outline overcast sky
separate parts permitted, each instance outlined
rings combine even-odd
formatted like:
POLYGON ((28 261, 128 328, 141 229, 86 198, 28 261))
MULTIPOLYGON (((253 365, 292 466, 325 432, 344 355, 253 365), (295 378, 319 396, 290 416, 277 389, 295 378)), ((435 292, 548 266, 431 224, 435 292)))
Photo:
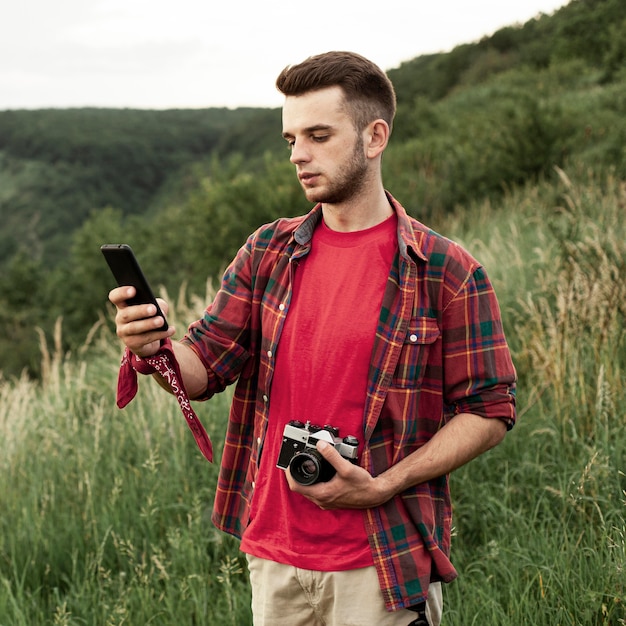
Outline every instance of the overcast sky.
POLYGON ((458 44, 474 42, 506 25, 520 24, 542 13, 550 14, 568 2, 564 0, 384 0, 316 0, 312 2, 288 0, 3 0, 0 9, 0 109, 96 106, 100 107, 185 108, 224 106, 281 106, 282 98, 273 87, 275 78, 285 65, 297 63, 308 56, 333 49, 352 50, 372 59, 386 71, 422 54, 448 51, 458 44))

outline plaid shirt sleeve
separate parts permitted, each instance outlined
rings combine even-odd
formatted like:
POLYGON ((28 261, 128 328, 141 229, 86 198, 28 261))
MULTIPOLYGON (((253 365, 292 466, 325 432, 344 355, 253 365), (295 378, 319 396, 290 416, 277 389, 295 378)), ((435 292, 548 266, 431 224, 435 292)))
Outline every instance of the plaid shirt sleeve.
MULTIPOLYGON (((202 318, 191 325, 182 341, 193 349, 206 367, 209 380, 205 399, 236 381, 221 460, 212 519, 217 528, 240 538, 248 523, 250 503, 268 421, 270 391, 274 368, 274 357, 290 299, 290 263, 299 254, 304 254, 307 248, 299 246, 294 238, 294 231, 304 221, 303 217, 280 220, 262 227, 250 236, 224 274, 220 289, 202 318)), ((311 212, 311 221, 315 222, 321 212, 311 212)))

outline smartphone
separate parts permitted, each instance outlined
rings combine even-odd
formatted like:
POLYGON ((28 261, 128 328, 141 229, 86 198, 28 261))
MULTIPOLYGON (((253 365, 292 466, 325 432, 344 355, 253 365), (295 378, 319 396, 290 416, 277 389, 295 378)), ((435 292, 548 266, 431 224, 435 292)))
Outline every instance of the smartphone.
POLYGON ((158 330, 164 331, 168 329, 168 323, 137 260, 131 247, 126 244, 106 244, 101 246, 101 250, 119 286, 134 286, 136 290, 136 295, 126 301, 129 305, 146 304, 153 304, 157 311, 156 315, 163 317, 164 323, 158 330))

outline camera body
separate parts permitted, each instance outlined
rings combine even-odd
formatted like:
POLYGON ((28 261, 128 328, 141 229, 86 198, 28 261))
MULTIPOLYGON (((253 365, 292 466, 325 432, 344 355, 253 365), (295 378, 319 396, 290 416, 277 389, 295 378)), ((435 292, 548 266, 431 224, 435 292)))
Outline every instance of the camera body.
POLYGON ((316 449, 317 442, 323 440, 329 443, 346 459, 353 463, 357 462, 358 446, 359 442, 357 438, 351 435, 339 438, 339 429, 330 425, 321 426, 313 425, 309 422, 304 423, 298 420, 293 420, 284 426, 282 442, 276 466, 285 470, 289 469, 294 480, 303 485, 310 485, 320 482, 327 482, 335 475, 336 470, 316 449))

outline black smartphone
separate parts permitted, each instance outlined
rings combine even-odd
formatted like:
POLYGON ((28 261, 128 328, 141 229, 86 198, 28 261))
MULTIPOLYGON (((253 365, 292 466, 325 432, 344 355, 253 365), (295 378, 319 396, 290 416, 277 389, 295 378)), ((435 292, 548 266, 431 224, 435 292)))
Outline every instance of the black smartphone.
POLYGON ((147 304, 154 304, 157 310, 156 315, 163 317, 164 323, 158 330, 164 331, 168 329, 168 323, 137 260, 131 247, 126 244, 106 244, 101 246, 101 250, 119 286, 134 286, 136 290, 136 296, 127 300, 128 305, 147 304))

